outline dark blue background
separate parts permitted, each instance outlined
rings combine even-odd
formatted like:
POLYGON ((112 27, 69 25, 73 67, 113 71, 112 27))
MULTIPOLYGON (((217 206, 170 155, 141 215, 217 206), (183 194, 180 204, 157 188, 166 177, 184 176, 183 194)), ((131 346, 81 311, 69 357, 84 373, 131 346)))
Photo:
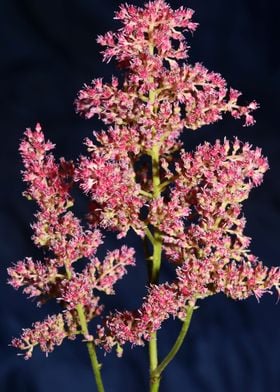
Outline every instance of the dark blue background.
MULTIPOLYGON (((85 347, 78 342, 66 342, 46 359, 38 349, 31 360, 26 362, 16 356, 16 352, 8 346, 11 337, 19 334, 22 327, 29 327, 32 322, 56 311, 56 305, 48 305, 40 310, 20 293, 6 285, 6 268, 23 257, 39 255, 30 241, 32 216, 36 206, 21 197, 23 189, 20 176, 21 166, 17 150, 19 141, 25 128, 39 121, 43 124, 47 136, 57 144, 57 155, 75 159, 80 152, 83 138, 90 135, 92 130, 101 128, 98 120, 85 121, 74 114, 73 99, 83 83, 102 76, 108 79, 115 70, 113 64, 103 65, 95 39, 96 35, 119 26, 111 17, 121 1, 67 0, 46 1, 26 0, 0 0, 1 91, 1 182, 0 237, 1 241, 0 294, 1 317, 0 322, 0 392, 95 391, 85 347)), ((188 149, 206 139, 213 140, 218 137, 237 135, 242 139, 262 147, 270 162, 271 168, 262 186, 252 192, 250 200, 245 203, 245 212, 248 219, 246 234, 253 237, 252 250, 268 265, 280 265, 279 233, 280 201, 279 92, 280 85, 279 48, 279 19, 280 9, 278 0, 237 0, 230 2, 222 0, 203 0, 169 1, 174 8, 182 5, 196 9, 195 19, 201 26, 189 41, 192 46, 190 62, 200 61, 210 69, 221 73, 232 87, 243 90, 245 103, 254 98, 262 105, 256 114, 257 124, 251 128, 243 128, 240 122, 228 118, 211 127, 206 127, 194 133, 186 130, 184 138, 188 149)), ((259 305, 254 297, 245 302, 236 302, 219 295, 204 301, 195 315, 185 345, 163 377, 161 392, 184 390, 191 392, 278 392, 280 388, 280 304, 276 305, 276 296, 266 295, 259 305)), ((117 359, 113 353, 104 357, 100 351, 99 356, 104 363, 103 374, 107 392, 147 391, 147 374, 146 349, 137 348, 133 350, 126 349, 124 359, 117 359)), ((138 306, 145 291, 146 273, 140 247, 137 267, 119 284, 119 295, 108 300, 107 304, 110 309, 138 306)), ((162 354, 166 353, 176 336, 179 325, 171 320, 160 333, 162 354)), ((118 246, 114 237, 110 234, 108 247, 118 246)), ((78 199, 80 212, 85 209, 85 200, 78 199)), ((164 268, 163 279, 168 278, 169 270, 164 268)), ((129 237, 129 244, 137 243, 134 237, 129 237)), ((144 4, 140 0, 132 4, 144 4)))

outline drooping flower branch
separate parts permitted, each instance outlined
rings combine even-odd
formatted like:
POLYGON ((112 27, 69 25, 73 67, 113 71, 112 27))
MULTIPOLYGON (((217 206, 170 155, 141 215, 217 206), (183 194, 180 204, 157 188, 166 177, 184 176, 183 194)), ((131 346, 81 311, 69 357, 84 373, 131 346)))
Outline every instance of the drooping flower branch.
POLYGON ((212 145, 206 142, 192 152, 184 151, 180 136, 183 130, 194 130, 220 120, 225 113, 244 120, 244 125, 254 125, 252 113, 258 106, 254 100, 246 106, 239 103, 240 92, 228 87, 221 75, 207 70, 201 63, 192 65, 187 62, 189 49, 183 31, 194 32, 198 24, 192 21, 193 11, 182 7, 174 11, 164 0, 154 0, 140 7, 125 4, 121 6, 115 17, 123 26, 116 33, 110 32, 98 37, 98 42, 104 47, 103 58, 106 63, 114 58, 124 72, 122 78, 113 77, 109 84, 97 78, 80 91, 75 102, 76 112, 88 119, 96 115, 108 128, 93 134, 94 139, 85 139, 88 154, 80 157, 76 164, 62 159, 57 163, 52 154, 53 144, 45 141, 41 128, 37 126, 35 131, 27 130, 20 147, 25 169, 23 176, 28 185, 25 196, 37 202, 39 208, 33 228, 35 245, 46 248, 50 256, 39 262, 27 258, 9 269, 9 283, 17 289, 21 286, 27 295, 38 298, 39 305, 53 298, 61 304, 63 311, 24 331, 20 339, 14 339, 12 345, 26 352, 26 358, 31 357, 34 346, 39 345, 46 353, 50 352, 66 338, 73 339, 81 333, 87 343, 98 391, 104 391, 95 350, 96 345, 109 352, 114 346, 121 357, 124 344, 143 345, 149 341, 150 377, 150 392, 158 392, 161 374, 182 345, 198 300, 220 293, 238 301, 254 295, 257 299, 274 288, 279 292, 280 272, 279 267, 267 268, 249 251, 250 238, 244 234, 246 221, 242 213, 242 202, 247 199, 252 188, 260 185, 269 163, 260 150, 238 140, 218 140, 212 145), (114 230, 119 238, 125 237, 130 229, 144 240, 149 284, 147 294, 138 310, 105 314, 98 293, 115 294, 114 284, 126 273, 128 266, 135 264, 134 250, 125 246, 109 252, 102 262, 96 257, 96 250, 103 242, 105 230, 114 230), (169 316, 180 318, 183 322, 181 331, 174 345, 164 359, 159 363, 157 351, 157 331, 169 316), (76 184, 90 199, 87 225, 83 225, 70 209, 74 202, 70 191, 76 184), (169 262, 175 267, 175 280, 159 283, 161 262, 169 262), (90 332, 88 323, 97 316, 102 316, 94 333, 90 332), (76 262, 87 257, 88 263, 82 272, 76 272, 76 262))

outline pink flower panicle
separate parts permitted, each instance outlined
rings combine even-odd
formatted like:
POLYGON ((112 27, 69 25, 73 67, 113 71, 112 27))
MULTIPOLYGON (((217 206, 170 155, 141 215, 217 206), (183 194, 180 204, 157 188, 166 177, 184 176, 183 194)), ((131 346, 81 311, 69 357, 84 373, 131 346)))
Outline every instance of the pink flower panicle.
POLYGON ((267 160, 261 154, 261 149, 254 149, 247 143, 243 144, 237 139, 231 144, 226 138, 222 144, 218 139, 213 147, 208 143, 199 146, 194 153, 188 153, 182 150, 180 158, 173 162, 174 170, 169 168, 168 162, 162 160, 162 167, 163 171, 162 182, 170 181, 172 185, 168 195, 153 199, 150 203, 148 221, 162 233, 163 245, 166 253, 173 262, 182 263, 186 254, 193 253, 207 256, 212 254, 214 247, 225 259, 229 248, 232 254, 236 252, 235 256, 238 260, 239 256, 249 245, 250 239, 243 234, 245 219, 241 214, 241 204, 248 196, 251 189, 262 182, 263 174, 268 168, 267 160))
MULTIPOLYGON (((161 285, 154 285, 150 287, 147 297, 144 298, 144 302, 140 309, 135 312, 130 312, 126 311, 122 312, 117 312, 108 316, 107 317, 103 326, 99 325, 98 330, 98 338, 96 339, 96 343, 102 346, 106 351, 110 351, 115 346, 119 347, 128 342, 134 345, 144 345, 144 340, 150 340, 152 333, 158 330, 161 326, 162 322, 166 320, 170 315, 177 316, 178 304, 181 299, 178 295, 178 292, 174 286, 166 284, 161 285)), ((182 301, 181 306, 185 303, 182 301)))
POLYGON ((143 344, 145 340, 149 340, 153 332, 160 328, 163 321, 170 316, 182 318, 185 313, 186 302, 204 298, 222 292, 232 299, 245 299, 254 294, 258 301, 264 292, 270 292, 274 286, 279 293, 280 271, 278 267, 266 268, 249 251, 250 238, 244 235, 245 220, 241 213, 241 204, 248 196, 251 189, 262 182, 263 175, 268 168, 267 160, 263 157, 259 148, 254 149, 247 143, 243 144, 236 138, 231 144, 226 138, 222 144, 218 139, 214 145, 206 143, 198 147, 194 154, 182 151, 180 159, 176 161, 173 173, 163 160, 163 164, 167 179, 174 179, 170 195, 167 199, 162 196, 151 201, 148 220, 160 232, 163 240, 163 247, 169 260, 177 264, 176 277, 173 283, 152 286, 141 308, 135 312, 119 312, 110 315, 104 320, 104 325, 99 327, 99 338, 97 342, 109 352, 114 345, 120 346, 127 342, 133 345, 143 344))
POLYGON ((102 243, 101 234, 98 230, 94 231, 86 230, 82 227, 79 220, 72 212, 67 210, 74 204, 70 191, 73 185, 74 166, 72 162, 67 162, 62 158, 58 165, 55 161, 53 154, 49 153, 55 146, 51 143, 45 141, 40 125, 38 123, 34 132, 29 129, 25 132, 25 138, 19 147, 25 168, 23 175, 24 180, 29 184, 27 190, 24 194, 38 203, 39 210, 35 216, 37 220, 32 226, 34 232, 33 239, 35 244, 40 247, 47 247, 55 255, 57 266, 64 266, 65 263, 70 266, 75 261, 83 257, 90 257, 94 255, 98 246, 102 243))
POLYGON ((89 277, 92 281, 96 290, 102 291, 109 295, 115 294, 114 287, 115 283, 123 277, 127 272, 126 267, 132 265, 130 266, 135 266, 135 250, 124 245, 120 248, 112 251, 108 251, 107 254, 102 263, 100 263, 99 259, 95 258, 92 261, 87 267, 87 273, 89 277))
POLYGON ((115 160, 107 158, 100 152, 92 152, 91 157, 81 157, 79 165, 76 171, 75 179, 79 182, 82 189, 91 196, 92 200, 96 202, 100 218, 98 223, 103 227, 119 231, 118 238, 124 237, 131 226, 139 235, 144 236, 144 226, 138 215, 146 200, 140 194, 141 187, 136 182, 135 173, 133 169, 133 165, 128 157, 124 157, 120 160, 115 160))
POLYGON ((54 350, 55 346, 58 346, 62 344, 63 340, 67 337, 71 339, 75 339, 76 326, 71 328, 70 319, 72 323, 73 321, 72 317, 69 312, 67 315, 61 314, 46 317, 48 318, 42 322, 35 322, 32 329, 24 329, 21 338, 14 338, 11 343, 12 346, 25 352, 24 356, 26 360, 32 357, 33 350, 35 346, 39 345, 41 350, 46 353, 46 355, 54 350), (70 329, 69 327, 68 331, 64 328, 69 324, 70 329))
POLYGON ((251 295, 255 295, 258 301, 264 293, 272 293, 271 289, 275 287, 279 296, 280 271, 279 267, 273 267, 270 269, 261 263, 256 261, 252 262, 246 261, 239 263, 233 262, 225 266, 223 270, 216 272, 215 281, 215 285, 217 288, 217 293, 220 288, 226 295, 234 299, 238 299, 239 300, 248 298, 251 295))
POLYGON ((44 210, 47 208, 55 210, 59 213, 63 212, 72 204, 72 199, 69 193, 72 185, 70 179, 72 178, 74 166, 71 162, 67 162, 62 158, 59 164, 55 164, 54 156, 49 152, 54 149, 55 145, 50 142, 45 140, 40 124, 36 124, 35 132, 28 128, 25 133, 25 137, 22 141, 19 148, 25 169, 23 173, 23 180, 28 183, 28 187, 24 194, 28 199, 32 199, 36 201, 41 209, 44 210))
MULTIPOLYGON (((254 295, 257 299, 274 288, 280 293, 280 271, 278 267, 267 268, 249 251, 251 238, 244 234, 246 222, 242 212, 242 202, 247 199, 251 190, 262 183, 264 173, 268 170, 268 163, 260 149, 235 139, 202 144, 193 152, 185 152, 179 138, 184 128, 195 130, 220 120, 225 113, 230 113, 234 119, 245 118, 245 125, 254 125, 252 113, 259 106, 255 101, 243 106, 239 104, 240 91, 230 88, 220 74, 207 70, 200 62, 192 65, 187 62, 189 47, 184 36, 183 31, 194 32, 198 24, 192 21, 193 11, 182 7, 174 11, 164 0, 154 0, 140 7, 125 4, 121 6, 115 17, 123 25, 116 33, 110 32, 98 37, 98 43, 103 46, 103 59, 107 62, 114 58, 125 73, 122 83, 114 76, 109 84, 99 78, 84 86, 75 101, 76 111, 88 119, 96 115, 108 128, 94 134, 94 140, 86 139, 87 156, 81 156, 76 164, 61 159, 57 163, 52 153, 54 145, 44 138, 39 124, 34 131, 27 130, 20 149, 25 168, 23 178, 28 185, 25 195, 37 202, 39 209, 32 227, 34 231, 33 239, 36 246, 46 248, 51 256, 41 261, 34 261, 29 257, 8 269, 10 284, 17 289, 21 287, 31 297, 38 297, 39 305, 53 297, 63 306, 63 313, 49 317, 44 322, 36 322, 31 329, 24 330, 20 339, 14 339, 12 345, 26 352, 26 358, 31 357, 34 346, 39 345, 46 353, 50 352, 66 338, 73 338, 81 332, 78 309, 82 306, 87 323, 104 312, 97 294, 101 292, 110 295, 115 293, 115 284, 126 274, 128 266, 135 265, 134 250, 125 246, 107 253, 102 262, 96 257, 96 250, 104 241, 99 228, 117 231, 117 238, 125 237, 130 229, 155 244, 155 239, 161 242, 165 258, 176 268, 174 281, 150 285, 147 294, 138 310, 112 313, 104 317, 97 329, 97 338, 83 336, 86 340, 93 339, 108 352, 115 346, 120 356, 123 344, 141 345, 153 335, 170 316, 184 319, 187 304, 194 305, 195 301, 221 292, 233 299, 244 299, 254 295), (91 199, 86 229, 70 209, 74 202, 70 192, 76 184, 91 199), (75 272, 76 261, 86 258, 90 261, 81 272, 75 272)), ((151 259, 147 245, 147 259, 151 259)))
POLYGON ((62 215, 58 215, 58 217, 54 211, 45 210, 36 214, 37 222, 32 225, 34 232, 33 239, 35 244, 40 247, 47 247, 56 255, 57 265, 62 266, 66 263, 70 265, 82 257, 90 257, 94 255, 98 247, 102 242, 100 231, 96 230, 92 231, 83 228, 80 223, 79 219, 76 218, 73 213, 69 211, 62 215))
POLYGON ((185 37, 179 29, 187 30, 193 32, 196 28, 198 24, 191 21, 194 11, 182 7, 174 11, 169 6, 165 1, 158 0, 145 4, 143 8, 125 4, 120 6, 119 12, 116 12, 115 19, 120 20, 123 26, 117 33, 108 32, 103 36, 98 37, 97 42, 103 46, 108 47, 103 52, 104 61, 110 61, 112 57, 116 57, 117 61, 121 63, 126 63, 134 59, 138 60, 142 54, 149 54, 151 40, 158 49, 158 57, 165 59, 181 59, 186 58, 186 53, 187 47, 185 41, 185 37), (178 49, 174 49, 173 41, 179 41, 178 49))
MULTIPOLYGON (((125 67, 127 71, 123 84, 114 76, 111 83, 105 83, 100 78, 92 81, 91 85, 87 85, 79 92, 76 102, 76 111, 88 119, 96 115, 106 124, 113 124, 108 133, 107 142, 113 137, 118 139, 116 147, 121 156, 123 151, 130 151, 137 155, 146 154, 154 145, 161 144, 161 153, 166 154, 180 147, 179 137, 184 128, 195 130, 205 125, 213 123, 221 119, 224 113, 229 112, 235 118, 245 117, 245 126, 254 124, 252 113, 259 105, 254 101, 245 106, 239 105, 238 100, 241 93, 233 88, 228 89, 226 82, 220 74, 208 71, 202 64, 197 63, 193 66, 187 63, 181 63, 187 56, 188 47, 181 29, 193 32, 198 25, 192 21, 193 11, 182 7, 173 11, 165 1, 159 0, 145 4, 143 8, 123 4, 115 17, 124 25, 117 33, 110 32, 98 37, 98 42, 106 48, 103 52, 104 60, 108 61, 114 56, 120 65, 125 67), (152 100, 150 94, 153 90, 152 100)), ((102 133, 102 140, 106 138, 106 132, 102 133)))
MULTIPOLYGON (((7 272, 10 277, 8 283, 16 289, 17 289, 23 286, 24 287, 23 292, 31 297, 39 297, 43 296, 47 294, 50 295, 52 289, 60 278, 56 265, 56 261, 50 259, 46 260, 44 264, 39 261, 33 261, 32 258, 26 258, 25 260, 17 262, 13 267, 8 268, 7 272)), ((39 303, 41 301, 41 297, 39 300, 39 303)))
POLYGON ((8 269, 9 279, 8 283, 16 289, 22 287, 24 293, 32 297, 37 297, 38 306, 53 298, 59 302, 65 310, 61 314, 50 316, 43 321, 34 323, 33 328, 24 330, 20 339, 13 339, 12 346, 27 352, 24 357, 29 358, 32 354, 34 346, 39 345, 42 351, 47 353, 52 351, 56 345, 60 345, 64 338, 72 338, 81 331, 77 308, 78 304, 84 307, 85 317, 88 322, 102 313, 103 307, 99 302, 100 298, 94 294, 94 290, 102 291, 108 294, 114 293, 113 285, 126 274, 126 266, 135 265, 133 249, 124 246, 119 250, 115 250, 108 253, 103 262, 99 261, 95 255, 97 248, 103 243, 100 231, 96 229, 84 228, 78 218, 68 209, 75 203, 70 193, 73 184, 74 170, 73 164, 62 159, 56 164, 54 157, 50 152, 55 146, 51 143, 46 141, 38 123, 34 132, 29 129, 25 133, 25 137, 20 146, 20 150, 25 168, 22 176, 29 185, 24 195, 37 202, 39 209, 35 216, 37 220, 32 226, 34 232, 33 239, 35 244, 48 250, 52 256, 41 261, 34 261, 30 258, 20 261, 8 269), (86 258, 90 260, 86 268, 80 273, 75 272, 74 265, 80 258, 86 258))
POLYGON ((259 262, 244 260, 239 263, 232 261, 225 265, 214 257, 206 259, 192 258, 176 269, 177 279, 171 284, 152 285, 140 309, 135 312, 117 312, 106 317, 104 325, 98 327, 98 337, 95 341, 107 351, 111 351, 112 347, 117 346, 119 356, 123 352, 118 348, 128 342, 133 345, 144 345, 145 340, 150 340, 153 333, 161 328, 162 323, 171 316, 184 320, 186 308, 186 302, 191 304, 200 299, 222 292, 233 299, 243 300, 254 294, 258 301, 264 293, 271 293, 271 289, 275 286, 279 294, 280 271, 279 267, 272 267, 270 270, 259 262))
POLYGON ((134 253, 135 254, 134 249, 124 246, 120 249, 108 252, 102 263, 97 257, 92 258, 91 262, 86 267, 82 273, 77 273, 72 276, 71 280, 66 279, 62 281, 61 300, 66 303, 69 310, 74 308, 79 304, 89 307, 93 309, 98 309, 98 304, 99 298, 93 295, 93 289, 103 292, 109 295, 114 294, 114 285, 119 280, 127 273, 126 268, 135 265, 134 253))

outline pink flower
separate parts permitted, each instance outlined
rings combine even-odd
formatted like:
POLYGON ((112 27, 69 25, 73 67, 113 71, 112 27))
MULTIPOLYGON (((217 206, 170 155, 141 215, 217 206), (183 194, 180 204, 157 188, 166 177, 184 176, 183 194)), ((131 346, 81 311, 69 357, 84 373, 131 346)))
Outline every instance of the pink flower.
POLYGON ((89 158, 83 157, 80 160, 79 166, 76 171, 76 181, 79 181, 81 187, 85 192, 90 194, 93 201, 94 201, 103 208, 100 208, 100 220, 99 224, 103 227, 119 231, 118 239, 125 236, 130 227, 143 236, 144 225, 140 218, 140 210, 144 204, 145 200, 140 194, 140 186, 136 183, 134 170, 128 157, 124 157, 119 161, 106 158, 103 154, 98 151, 93 153, 89 158))
POLYGON ((90 308, 92 312, 98 315, 100 314, 102 309, 99 304, 99 297, 96 297, 92 290, 102 291, 108 294, 114 294, 114 289, 113 287, 117 281, 121 279, 127 272, 126 270, 127 266, 135 266, 134 253, 135 253, 134 249, 123 246, 120 250, 117 249, 108 253, 102 263, 98 258, 94 257, 91 261, 81 273, 73 273, 71 279, 64 279, 61 284, 59 301, 65 302, 67 309, 72 310, 79 304, 81 304, 86 307, 90 308))
POLYGON ((46 353, 46 355, 54 350, 55 346, 61 345, 63 341, 66 337, 73 339, 74 335, 73 336, 74 329, 70 333, 71 328, 67 333, 68 324, 72 318, 68 313, 66 318, 61 314, 57 315, 49 316, 42 322, 35 322, 32 329, 24 329, 22 334, 20 338, 14 338, 11 344, 12 346, 21 350, 25 351, 25 359, 29 359, 32 355, 34 347, 39 345, 41 350, 46 353))
POLYGON ((150 340, 152 333, 159 329, 163 321, 170 317, 170 315, 177 316, 178 307, 182 307, 184 305, 175 287, 167 284, 164 285, 155 285, 151 287, 146 298, 144 298, 144 302, 141 308, 135 312, 118 312, 107 317, 104 326, 99 326, 98 331, 98 338, 95 343, 102 345, 105 350, 109 351, 116 345, 122 345, 128 342, 134 345, 144 345, 144 340, 150 340))
POLYGON ((69 193, 71 186, 71 180, 73 173, 73 163, 67 162, 62 158, 58 164, 55 163, 54 156, 49 152, 54 148, 54 144, 45 141, 44 136, 41 130, 41 126, 38 123, 34 132, 29 129, 25 132, 25 139, 21 142, 19 150, 21 154, 25 168, 23 175, 23 180, 29 184, 28 188, 24 194, 27 198, 36 200, 40 208, 43 209, 47 207, 56 209, 57 212, 62 212, 71 205, 72 199, 69 193))
POLYGON ((99 297, 96 297, 93 293, 93 282, 89 279, 88 274, 82 273, 80 274, 72 274, 71 279, 64 279, 61 283, 60 292, 59 296, 58 301, 62 301, 65 303, 68 310, 72 310, 76 308, 78 304, 89 307, 95 315, 99 315, 102 309, 99 305, 99 297))
POLYGON ((121 279, 127 272, 126 267, 129 266, 135 266, 135 250, 124 245, 121 249, 117 249, 113 251, 108 251, 107 254, 102 263, 96 258, 95 258, 88 264, 87 269, 87 274, 92 283, 97 290, 105 292, 107 294, 115 294, 113 287, 117 281, 121 279))
MULTIPOLYGON (((57 282, 61 277, 58 272, 55 260, 45 260, 44 264, 39 261, 34 262, 31 258, 27 258, 23 261, 18 261, 13 267, 9 267, 7 271, 10 277, 8 283, 16 289, 20 288, 21 286, 25 286, 23 292, 31 297, 39 296, 43 296, 50 293, 52 289, 57 283, 57 282)), ((39 297, 39 304, 41 300, 39 297)))
POLYGON ((174 11, 162 0, 156 0, 156 1, 145 4, 143 8, 125 4, 120 6, 120 10, 116 14, 115 18, 121 21, 124 26, 118 33, 109 32, 103 36, 99 36, 97 42, 104 46, 109 46, 103 51, 104 61, 109 61, 114 55, 120 63, 131 59, 140 57, 141 53, 149 53, 150 40, 152 40, 158 49, 158 55, 163 58, 174 58, 178 59, 185 58, 185 51, 187 48, 184 42, 184 36, 177 28, 184 28, 185 30, 194 31, 198 25, 191 21, 193 11, 189 9, 186 10, 182 7, 174 11), (172 40, 180 41, 178 50, 173 49, 172 40))

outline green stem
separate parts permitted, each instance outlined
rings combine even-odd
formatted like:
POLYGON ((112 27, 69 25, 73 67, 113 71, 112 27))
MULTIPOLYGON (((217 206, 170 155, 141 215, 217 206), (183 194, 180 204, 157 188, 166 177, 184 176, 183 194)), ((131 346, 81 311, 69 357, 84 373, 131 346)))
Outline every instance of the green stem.
POLYGON ((139 193, 144 196, 149 197, 147 198, 152 198, 153 197, 152 194, 141 189, 139 193))
MULTIPOLYGON (((161 375, 164 370, 176 355, 182 345, 190 325, 195 303, 187 305, 186 312, 186 317, 176 341, 170 351, 160 364, 158 364, 157 334, 155 331, 152 335, 149 344, 150 370, 150 392, 157 392, 159 391, 161 375)), ((152 265, 149 278, 150 283, 157 284, 158 282, 161 263, 162 243, 161 233, 155 228, 152 238, 153 252, 152 265)), ((160 165, 159 161, 160 157, 160 145, 155 145, 151 151, 152 167, 153 195, 153 199, 158 198, 161 194, 161 192, 164 188, 160 180, 160 165)))
MULTIPOLYGON (((149 270, 149 282, 153 284, 158 283, 161 261, 162 243, 161 234, 157 231, 159 230, 155 230, 152 237, 153 253, 151 268, 149 270)), ((150 392, 157 392, 159 389, 160 379, 152 376, 154 372, 158 365, 157 335, 155 331, 150 338, 149 345, 150 373, 150 392)), ((160 188, 160 166, 159 162, 160 156, 160 145, 154 145, 150 153, 152 161, 152 172, 153 192, 152 196, 154 200, 159 197, 161 193, 160 188)), ((154 106, 155 101, 156 97, 156 93, 153 89, 149 93, 149 103, 154 106)), ((152 56, 154 53, 154 44, 151 40, 149 46, 149 51, 152 56)), ((153 27, 154 26, 150 26, 149 37, 151 39, 151 34, 153 27)), ((154 81, 152 75, 149 79, 151 83, 154 81)), ((157 132, 156 131, 153 126, 152 128, 153 133, 157 132)), ((151 235, 147 237, 151 240, 151 235)))
MULTIPOLYGON (((149 342, 149 347, 150 369, 150 392, 156 392, 159 390, 160 380, 155 372, 158 366, 158 361, 157 338, 157 332, 153 332, 153 333, 149 342)), ((154 237, 154 242, 153 246, 154 250, 153 255, 152 266, 149 279, 151 283, 155 284, 158 283, 161 261, 162 244, 162 240, 159 232, 155 230, 154 237)))
MULTIPOLYGON (((160 232, 155 229, 153 237, 153 250, 152 267, 150 271, 149 281, 153 284, 157 284, 158 282, 161 262, 162 244, 162 240, 160 232)), ((158 365, 157 335, 155 331, 150 338, 149 345, 150 371, 150 392, 158 392, 160 383, 160 378, 154 377, 153 375, 158 365)), ((155 145, 151 151, 152 165, 153 191, 153 198, 156 198, 160 196, 160 177, 159 154, 159 146, 155 145)))
POLYGON ((158 366, 158 359, 157 340, 157 334, 155 331, 151 336, 151 338, 149 342, 149 348, 150 368, 150 392, 154 391, 153 392, 158 390, 159 386, 160 379, 157 379, 153 376, 158 366))
POLYGON ((153 251, 152 266, 150 279, 150 283, 155 284, 159 283, 158 282, 161 263, 162 245, 162 241, 161 234, 156 230, 155 229, 154 236, 153 251))
MULTIPOLYGON (((176 341, 170 351, 160 364, 158 364, 158 356, 157 335, 156 331, 152 333, 149 343, 150 377, 150 392, 159 392, 161 374, 166 367, 174 357, 180 348, 188 331, 194 307, 194 304, 189 304, 186 309, 186 318, 176 341)), ((153 254, 148 265, 149 277, 149 284, 158 284, 161 264, 162 244, 162 237, 160 232, 156 227, 151 233, 148 226, 145 233, 147 239, 150 241, 153 247, 153 254)), ((160 177, 160 149, 164 139, 161 139, 158 143, 153 146, 151 150, 147 151, 148 155, 151 157, 152 165, 152 173, 153 193, 148 197, 154 200, 158 198, 165 189, 175 178, 170 179, 162 183, 160 177)), ((157 109, 156 100, 160 90, 150 90, 148 99, 146 100, 152 107, 152 114, 157 117, 157 109)), ((149 52, 152 57, 154 54, 154 44, 152 38, 153 25, 150 25, 149 34, 149 52)), ((154 137, 156 136, 156 130, 153 126, 151 130, 154 137)), ((153 76, 149 76, 149 80, 152 84, 154 81, 153 76)))
POLYGON ((152 167, 153 187, 153 197, 155 198, 159 197, 161 192, 160 187, 161 183, 160 182, 160 168, 159 161, 160 155, 159 157, 160 146, 156 145, 154 145, 151 152, 152 163, 152 167))
POLYGON ((170 351, 162 361, 153 372, 151 376, 156 380, 160 379, 161 374, 168 365, 173 359, 181 347, 184 341, 184 340, 189 328, 195 305, 196 304, 191 304, 193 305, 188 305, 186 309, 186 316, 184 321, 180 332, 173 346, 170 351))
MULTIPOLYGON (((96 351, 95 345, 93 341, 89 341, 86 343, 91 363, 92 368, 95 378, 97 388, 98 392, 105 392, 104 388, 101 375, 101 365, 98 361, 96 351)), ((80 303, 76 307, 79 318, 81 329, 84 336, 89 336, 89 333, 86 319, 83 307, 80 303)))
POLYGON ((147 226, 145 229, 145 232, 147 238, 148 238, 152 245, 154 245, 154 240, 155 240, 152 233, 151 232, 147 226))
MULTIPOLYGON (((98 392, 105 392, 105 391, 102 380, 101 373, 100 368, 101 370, 101 365, 98 361, 96 351, 95 345, 93 341, 87 341, 87 343, 86 343, 91 363, 92 369, 93 371, 98 392)), ((83 306, 79 303, 76 307, 76 309, 78 314, 81 331, 85 338, 89 337, 89 332, 86 318, 83 306)), ((71 279, 71 275, 72 275, 70 270, 65 264, 66 275, 68 279, 71 279)))

